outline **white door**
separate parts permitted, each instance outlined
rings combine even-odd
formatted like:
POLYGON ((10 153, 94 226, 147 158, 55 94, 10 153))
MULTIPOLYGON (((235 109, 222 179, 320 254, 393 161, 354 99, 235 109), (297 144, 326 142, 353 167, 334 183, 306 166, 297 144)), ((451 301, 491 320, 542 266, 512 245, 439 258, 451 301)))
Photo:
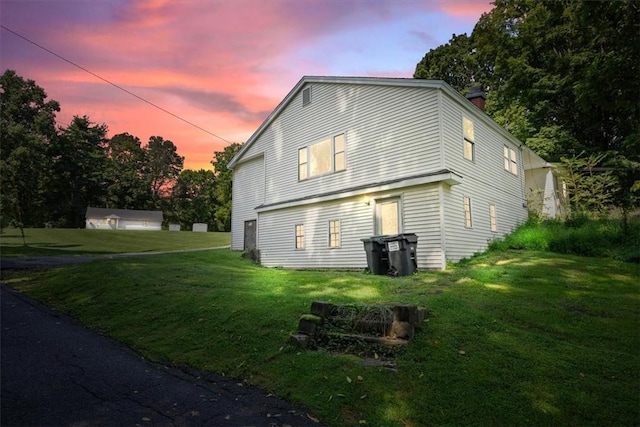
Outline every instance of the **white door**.
POLYGON ((375 214, 376 226, 375 235, 384 235, 397 234, 401 232, 401 203, 400 198, 391 198, 376 201, 376 207, 375 214))

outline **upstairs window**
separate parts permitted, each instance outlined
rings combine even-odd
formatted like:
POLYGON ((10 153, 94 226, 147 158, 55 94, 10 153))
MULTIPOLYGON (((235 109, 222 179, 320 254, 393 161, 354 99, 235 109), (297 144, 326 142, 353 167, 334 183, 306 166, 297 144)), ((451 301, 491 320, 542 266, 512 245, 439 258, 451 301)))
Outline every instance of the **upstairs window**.
POLYGON ((303 180, 307 178, 308 163, 307 156, 307 149, 306 147, 299 150, 299 156, 298 154, 299 164, 299 180, 303 180))
POLYGON ((473 122, 469 119, 463 116, 463 126, 464 148, 464 158, 473 162, 474 158, 474 146, 475 140, 474 127, 473 122))
POLYGON ((504 169, 517 176, 518 175, 518 171, 517 154, 515 150, 508 147, 504 145, 504 169))
POLYGON ((334 137, 334 171, 340 171, 345 169, 345 140, 344 133, 334 137))
POLYGON ((345 169, 345 135, 341 134, 336 136, 302 148, 298 150, 298 172, 299 180, 304 180, 310 178, 343 170, 345 169))
POLYGON ((311 87, 306 87, 302 92, 302 103, 303 107, 309 105, 311 102, 311 87))

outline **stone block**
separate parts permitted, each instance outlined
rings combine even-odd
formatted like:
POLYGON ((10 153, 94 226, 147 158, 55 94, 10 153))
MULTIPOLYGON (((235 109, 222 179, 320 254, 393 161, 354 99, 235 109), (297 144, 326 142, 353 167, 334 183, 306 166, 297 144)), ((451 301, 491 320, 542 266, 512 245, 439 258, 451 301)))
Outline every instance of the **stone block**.
POLYGON ((404 322, 408 322, 412 324, 418 323, 418 310, 417 306, 413 305, 397 305, 393 307, 394 317, 394 321, 404 322))
POLYGON ((311 320, 304 318, 300 318, 299 323, 298 332, 303 333, 309 335, 315 335, 316 331, 317 331, 318 325, 316 321, 311 320))
POLYGON ((419 307, 418 310, 417 315, 418 313, 418 323, 422 323, 425 319, 427 315, 427 309, 423 307, 419 307))
POLYGON ((415 334, 415 327, 412 323, 408 322, 400 321, 393 321, 391 329, 392 336, 395 336, 396 338, 405 339, 407 340, 412 338, 415 334))
POLYGON ((289 343, 302 349, 304 349, 308 348, 310 342, 310 338, 308 335, 304 334, 292 334, 289 338, 289 343))
POLYGON ((335 307, 334 304, 329 303, 325 302, 316 301, 311 303, 311 314, 324 318, 328 318, 332 316, 333 311, 335 307))

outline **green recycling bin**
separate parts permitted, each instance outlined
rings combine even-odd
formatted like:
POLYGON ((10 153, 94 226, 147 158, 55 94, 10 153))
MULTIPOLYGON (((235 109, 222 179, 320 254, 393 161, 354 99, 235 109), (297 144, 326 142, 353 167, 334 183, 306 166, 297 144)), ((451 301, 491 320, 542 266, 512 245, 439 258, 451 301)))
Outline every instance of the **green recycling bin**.
POLYGON ((418 239, 415 233, 404 233, 385 237, 385 242, 388 259, 388 274, 394 276, 404 276, 413 274, 417 269, 417 257, 416 252, 418 239))
POLYGON ((373 237, 361 239, 364 244, 367 260, 367 267, 371 273, 378 275, 386 275, 389 269, 389 263, 385 239, 388 236, 371 236, 373 237))

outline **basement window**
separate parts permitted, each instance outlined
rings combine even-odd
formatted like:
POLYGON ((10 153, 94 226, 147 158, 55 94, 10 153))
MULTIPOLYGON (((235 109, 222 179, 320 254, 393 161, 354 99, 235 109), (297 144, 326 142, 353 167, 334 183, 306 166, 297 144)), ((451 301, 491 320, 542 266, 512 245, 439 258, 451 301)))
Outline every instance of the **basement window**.
POLYGON ((464 197, 463 201, 464 205, 464 209, 465 225, 466 228, 472 228, 471 204, 469 197, 464 197))
POLYGON ((339 248, 341 245, 341 239, 340 220, 333 220, 329 222, 329 248, 339 248))
POLYGON ((295 227, 295 248, 298 249, 304 249, 305 245, 304 238, 304 224, 297 224, 295 227))
POLYGON ((492 204, 489 205, 490 223, 490 230, 493 232, 497 232, 496 208, 494 204, 492 204))

